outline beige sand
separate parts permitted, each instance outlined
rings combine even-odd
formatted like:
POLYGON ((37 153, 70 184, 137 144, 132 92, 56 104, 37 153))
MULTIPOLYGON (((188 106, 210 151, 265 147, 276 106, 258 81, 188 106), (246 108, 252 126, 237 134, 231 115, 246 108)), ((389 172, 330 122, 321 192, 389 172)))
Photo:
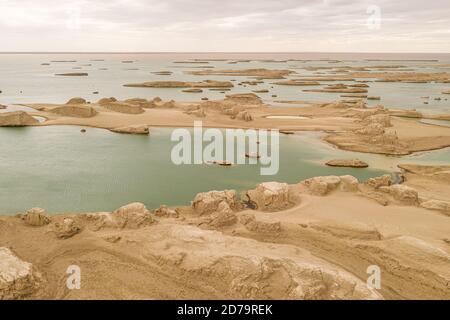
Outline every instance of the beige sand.
POLYGON ((206 81, 196 82, 170 81, 157 81, 140 83, 128 84, 123 85, 126 87, 130 87, 153 88, 228 88, 233 87, 232 83, 228 81, 222 81, 204 80, 206 81))
MULTIPOLYGON (((55 299, 274 299, 450 299, 450 211, 424 209, 423 205, 432 201, 433 192, 423 194, 405 186, 389 186, 388 180, 359 184, 351 176, 313 178, 295 185, 268 182, 249 192, 257 208, 253 210, 245 209, 233 191, 203 193, 194 198, 192 206, 170 209, 164 206, 150 213, 143 205, 133 204, 109 213, 46 216, 42 210, 35 209, 20 217, 0 217, 0 247, 10 247, 13 253, 5 256, 15 262, 0 268, 0 272, 11 275, 14 270, 27 270, 14 277, 23 284, 16 288, 11 281, 3 284, 11 290, 5 292, 0 285, 0 297, 34 299, 42 298, 55 299), (74 264, 81 268, 81 290, 70 290, 66 287, 67 267, 74 264), (374 265, 381 269, 381 286, 379 290, 367 287, 367 268, 374 265), (374 200, 374 193, 386 201, 386 207, 374 200)), ((425 173, 446 171, 448 167, 418 169, 414 166, 415 173, 409 172, 407 181, 421 178, 425 173)), ((449 181, 439 176, 426 176, 442 189, 450 190, 449 181)))
MULTIPOLYGON (((121 102, 115 100, 103 99, 96 103, 85 104, 82 100, 78 107, 80 114, 76 115, 77 109, 73 104, 56 105, 48 104, 34 104, 29 106, 38 110, 33 115, 45 117, 47 121, 35 125, 76 125, 112 129, 136 125, 179 127, 192 127, 195 120, 202 120, 204 127, 237 128, 257 128, 278 129, 282 131, 325 131, 330 133, 324 140, 346 150, 371 153, 403 155, 419 151, 434 150, 450 146, 450 128, 420 123, 420 118, 427 118, 418 112, 409 110, 390 110, 382 107, 368 108, 362 100, 321 104, 310 104, 300 109, 285 107, 273 107, 263 104, 259 97, 253 94, 230 95, 223 100, 192 103, 139 99, 131 99, 121 102), (297 119, 288 116, 297 116, 302 117, 297 119), (86 118, 86 114, 94 115, 86 118), (272 116, 287 116, 283 118, 272 116), (246 116, 242 117, 244 111, 246 116)), ((444 119, 449 115, 436 115, 429 118, 444 119)))

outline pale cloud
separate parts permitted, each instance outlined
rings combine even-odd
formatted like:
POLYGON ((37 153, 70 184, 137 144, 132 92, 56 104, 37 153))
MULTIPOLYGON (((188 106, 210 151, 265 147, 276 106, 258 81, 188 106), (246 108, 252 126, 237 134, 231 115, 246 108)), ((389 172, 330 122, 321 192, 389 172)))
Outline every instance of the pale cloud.
POLYGON ((86 0, 68 1, 46 0, 0 0, 0 36, 2 40, 1 51, 347 51, 384 52, 388 51, 411 52, 450 52, 450 1, 446 0, 400 0, 396 1, 386 0, 231 0, 219 2, 215 0, 86 0), (369 17, 367 10, 371 5, 380 8, 381 20, 378 28, 369 28, 367 24, 369 17))

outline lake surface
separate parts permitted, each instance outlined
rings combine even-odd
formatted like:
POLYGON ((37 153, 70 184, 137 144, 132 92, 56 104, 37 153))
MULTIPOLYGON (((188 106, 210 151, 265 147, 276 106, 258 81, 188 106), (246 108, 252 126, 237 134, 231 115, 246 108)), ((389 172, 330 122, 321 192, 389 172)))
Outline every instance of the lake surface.
POLYGON ((273 181, 296 183, 304 179, 319 175, 337 175, 352 174, 362 181, 371 177, 398 170, 395 165, 400 162, 428 162, 438 164, 448 162, 450 152, 446 149, 404 157, 390 157, 342 151, 319 140, 320 134, 312 133, 280 136, 280 168, 278 174, 273 176, 260 176, 260 165, 238 165, 230 167, 211 165, 174 165, 169 154, 176 143, 170 140, 172 128, 152 128, 150 136, 121 135, 100 129, 87 128, 87 133, 80 133, 80 126, 50 126, 48 127, 0 128, 1 145, 0 162, 0 214, 12 214, 37 206, 44 208, 49 212, 79 212, 112 210, 122 205, 136 201, 143 202, 151 209, 161 204, 174 205, 188 205, 198 192, 213 190, 234 189, 241 191, 253 188, 260 182, 273 181), (365 169, 339 168, 323 166, 326 161, 341 157, 356 157, 369 162, 373 168, 365 169))
POLYGON ((171 128, 152 128, 150 136, 137 136, 116 134, 105 130, 88 128, 86 133, 82 134, 77 126, 50 126, 50 127, 8 128, 0 128, 1 145, 0 166, 0 214, 10 214, 36 206, 44 208, 49 212, 76 212, 112 210, 124 204, 136 201, 143 202, 150 208, 156 207, 161 204, 176 205, 188 204, 198 192, 227 189, 247 190, 264 181, 282 181, 293 183, 317 175, 334 175, 353 174, 362 180, 384 173, 384 170, 339 168, 324 167, 320 160, 325 157, 332 157, 340 152, 330 153, 325 145, 317 147, 317 135, 280 136, 280 170, 276 176, 260 176, 260 165, 238 165, 230 167, 224 167, 213 165, 174 165, 170 158, 172 147, 177 143, 170 141, 171 128))

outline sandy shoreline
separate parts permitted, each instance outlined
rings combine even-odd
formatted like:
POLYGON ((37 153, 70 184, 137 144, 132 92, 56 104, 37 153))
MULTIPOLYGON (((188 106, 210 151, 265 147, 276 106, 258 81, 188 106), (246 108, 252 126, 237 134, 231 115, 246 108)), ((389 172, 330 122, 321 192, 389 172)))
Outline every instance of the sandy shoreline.
POLYGON ((336 102, 325 104, 310 104, 301 108, 283 107, 274 107, 265 104, 255 94, 236 94, 228 96, 223 100, 199 102, 194 103, 139 99, 138 98, 121 101, 102 99, 98 102, 86 103, 84 99, 71 101, 66 104, 27 104, 27 106, 37 110, 29 115, 45 118, 44 122, 31 124, 36 126, 59 125, 75 125, 113 130, 132 126, 165 127, 193 127, 194 121, 202 121, 203 127, 228 128, 278 129, 282 131, 322 131, 330 134, 323 139, 343 150, 392 155, 405 155, 421 151, 436 150, 450 146, 450 128, 421 123, 420 119, 445 119, 449 115, 432 116, 428 117, 416 112, 412 119, 410 110, 390 110, 380 106, 368 108, 364 102, 352 103, 336 102))
POLYGON ((449 299, 450 225, 448 221, 450 215, 448 166, 431 166, 403 165, 407 179, 405 184, 392 186, 386 177, 373 179, 364 184, 349 176, 312 178, 293 185, 281 183, 263 183, 241 197, 233 191, 215 191, 198 194, 190 207, 168 208, 164 206, 150 211, 142 204, 130 204, 110 213, 67 214, 47 216, 43 210, 33 209, 22 215, 0 217, 0 247, 10 248, 0 254, 14 260, 17 267, 29 264, 28 271, 16 280, 20 287, 7 283, 0 291, 2 298, 55 299, 265 299, 449 299), (65 273, 68 265, 78 265, 82 271, 82 290, 69 290, 65 285, 65 273), (381 269, 382 285, 380 291, 366 287, 367 267, 375 264, 381 269), (246 208, 239 198, 249 200, 254 209, 246 208))

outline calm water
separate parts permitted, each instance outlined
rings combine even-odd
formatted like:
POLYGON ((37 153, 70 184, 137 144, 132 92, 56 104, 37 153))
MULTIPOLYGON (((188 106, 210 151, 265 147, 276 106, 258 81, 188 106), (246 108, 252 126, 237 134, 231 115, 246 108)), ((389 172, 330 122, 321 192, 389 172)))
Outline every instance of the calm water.
POLYGON ((352 174, 363 180, 384 173, 384 170, 353 169, 323 167, 321 160, 338 155, 341 151, 329 152, 327 145, 317 145, 315 135, 280 136, 280 170, 276 176, 261 176, 259 165, 238 165, 231 167, 224 167, 209 165, 186 165, 176 166, 171 162, 170 153, 172 147, 175 143, 170 141, 171 128, 153 128, 150 136, 135 136, 115 134, 102 129, 87 129, 87 133, 82 134, 79 127, 65 126, 53 126, 37 128, 0 128, 1 145, 0 164, 0 213, 14 213, 35 206, 40 206, 51 212, 72 212, 112 210, 124 204, 136 201, 144 202, 148 207, 156 207, 163 203, 170 205, 189 204, 197 192, 233 188, 241 191, 254 187, 257 183, 265 181, 283 181, 294 183, 311 176, 334 174, 352 174))
MULTIPOLYGON (((384 55, 368 54, 0 54, 0 92, 0 104, 44 102, 62 103, 73 97, 78 96, 94 101, 102 97, 113 96, 120 99, 137 97, 148 98, 159 96, 164 99, 173 99, 183 101, 197 101, 204 97, 212 99, 222 99, 224 95, 217 91, 206 90, 202 93, 183 93, 181 89, 141 88, 122 87, 125 83, 159 80, 199 81, 206 79, 245 81, 252 79, 247 77, 209 76, 199 76, 187 75, 184 71, 202 70, 204 66, 216 69, 238 69, 251 68, 290 69, 297 72, 289 77, 294 79, 303 76, 318 76, 317 72, 329 72, 329 70, 308 71, 302 68, 320 67, 402 65, 404 70, 410 70, 420 72, 450 72, 450 54, 431 55, 397 54, 384 55), (206 64, 180 64, 172 62, 190 59, 209 59, 315 59, 307 61, 269 62, 255 61, 230 64, 226 61, 210 61, 206 64), (86 77, 59 77, 54 74, 68 72, 86 72, 90 75, 86 77), (166 76, 151 74, 156 71, 173 71, 172 75, 166 76), (436 59, 439 61, 394 61, 397 59, 411 60, 418 59, 436 59), (319 59, 337 59, 342 62, 334 63, 319 59), (389 61, 366 61, 369 59, 392 59, 389 61), (133 61, 133 63, 122 63, 122 61, 133 61), (69 62, 51 62, 53 61, 71 61, 69 62), (48 62, 51 65, 40 65, 48 62), (92 93, 98 91, 98 96, 92 93)), ((382 97, 382 101, 369 101, 371 105, 381 104, 387 107, 404 108, 415 108, 425 113, 441 113, 450 112, 450 102, 441 92, 449 89, 450 84, 435 83, 419 84, 370 82, 369 95, 382 97), (423 104, 422 96, 430 96, 429 104, 423 104), (441 102, 433 99, 437 97, 442 97, 441 102)), ((231 93, 241 93, 255 90, 268 89, 270 93, 259 93, 261 97, 268 102, 276 100, 292 100, 326 102, 341 99, 340 94, 302 92, 302 89, 314 89, 318 87, 277 86, 272 84, 276 80, 267 80, 256 86, 235 86, 231 93)))

